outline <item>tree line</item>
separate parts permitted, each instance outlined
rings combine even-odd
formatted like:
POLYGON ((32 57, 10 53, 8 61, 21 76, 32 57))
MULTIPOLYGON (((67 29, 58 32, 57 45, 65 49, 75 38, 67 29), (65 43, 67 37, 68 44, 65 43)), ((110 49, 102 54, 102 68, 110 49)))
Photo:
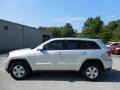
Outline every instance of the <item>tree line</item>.
POLYGON ((73 28, 73 27, 70 23, 66 23, 64 26, 60 27, 39 27, 39 29, 45 32, 52 33, 52 35, 54 38, 61 37, 73 37, 88 38, 95 38, 100 39, 104 42, 106 43, 110 41, 120 41, 120 20, 118 20, 120 19, 111 21, 107 24, 103 24, 105 23, 101 20, 100 16, 95 17, 94 18, 92 17, 88 18, 83 25, 82 30, 81 28, 81 32, 79 32, 73 28))
POLYGON ((61 27, 56 27, 58 26, 54 27, 40 27, 38 28, 44 32, 52 33, 52 35, 54 38, 61 37, 75 37, 75 36, 77 32, 75 31, 70 23, 66 23, 66 25, 61 27))

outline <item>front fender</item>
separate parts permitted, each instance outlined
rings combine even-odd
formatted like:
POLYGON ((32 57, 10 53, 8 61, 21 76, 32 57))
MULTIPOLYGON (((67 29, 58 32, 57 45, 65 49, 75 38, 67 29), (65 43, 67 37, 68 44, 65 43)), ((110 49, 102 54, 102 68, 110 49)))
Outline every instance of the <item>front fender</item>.
POLYGON ((9 56, 5 62, 5 69, 8 70, 9 69, 9 65, 13 60, 17 62, 17 60, 20 61, 26 61, 29 65, 31 67, 32 71, 36 70, 36 69, 35 65, 34 60, 27 58, 19 57, 15 57, 9 58, 9 56))

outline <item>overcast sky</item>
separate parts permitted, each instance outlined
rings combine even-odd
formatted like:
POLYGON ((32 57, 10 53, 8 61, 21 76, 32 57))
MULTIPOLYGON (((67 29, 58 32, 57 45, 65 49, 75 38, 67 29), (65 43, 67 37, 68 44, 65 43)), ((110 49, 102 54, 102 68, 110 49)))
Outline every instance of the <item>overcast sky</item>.
POLYGON ((68 22, 72 24, 74 28, 80 30, 84 23, 86 19, 86 18, 90 17, 101 16, 102 20, 106 23, 109 21, 118 19, 119 17, 120 19, 120 0, 0 0, 0 19, 3 19, 18 23, 19 23, 35 27, 44 26, 61 26, 68 22))

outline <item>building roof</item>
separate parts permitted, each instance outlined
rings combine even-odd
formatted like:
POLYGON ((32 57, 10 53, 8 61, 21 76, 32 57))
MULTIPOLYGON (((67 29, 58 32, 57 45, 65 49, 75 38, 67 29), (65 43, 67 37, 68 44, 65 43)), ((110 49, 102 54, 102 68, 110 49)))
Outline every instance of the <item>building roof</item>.
POLYGON ((13 22, 1 19, 0 18, 0 22, 5 22, 15 24, 23 26, 32 28, 37 29, 37 28, 25 25, 18 23, 13 22))

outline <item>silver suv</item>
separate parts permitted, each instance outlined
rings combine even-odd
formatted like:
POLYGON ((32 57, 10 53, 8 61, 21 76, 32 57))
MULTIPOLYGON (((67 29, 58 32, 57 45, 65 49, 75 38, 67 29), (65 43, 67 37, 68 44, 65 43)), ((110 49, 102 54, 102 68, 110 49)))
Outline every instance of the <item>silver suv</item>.
POLYGON ((47 41, 34 49, 23 49, 10 52, 8 58, 5 62, 5 68, 8 73, 15 79, 18 80, 22 80, 29 76, 32 73, 30 72, 41 70, 47 71, 50 70, 54 70, 59 71, 57 70, 63 71, 61 70, 71 71, 71 70, 75 71, 79 71, 84 79, 92 81, 100 79, 103 74, 104 71, 107 71, 111 69, 112 68, 112 64, 111 53, 105 45, 98 39, 94 39, 76 38, 56 38, 47 41))

